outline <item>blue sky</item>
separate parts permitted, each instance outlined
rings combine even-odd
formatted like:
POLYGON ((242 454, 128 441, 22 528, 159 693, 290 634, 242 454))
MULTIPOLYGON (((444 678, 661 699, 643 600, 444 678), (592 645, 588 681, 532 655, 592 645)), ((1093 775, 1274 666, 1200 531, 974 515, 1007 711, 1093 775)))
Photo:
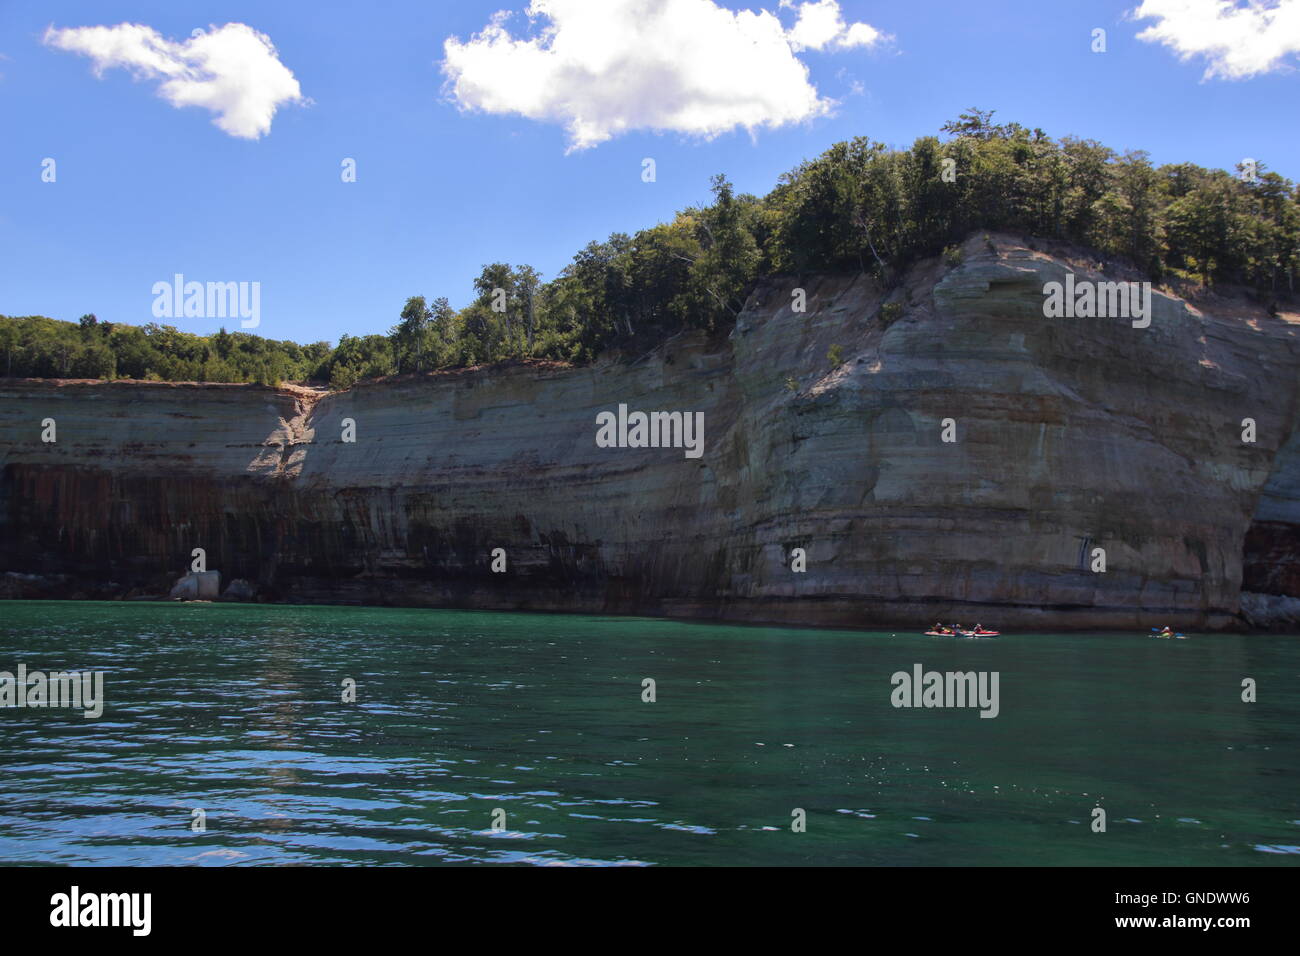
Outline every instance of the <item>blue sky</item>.
MULTIPOLYGON (((996 110, 998 119, 1149 151, 1155 163, 1185 160, 1225 169, 1250 156, 1297 180, 1295 104, 1300 101, 1300 0, 1282 0, 1275 22, 1209 21, 1179 13, 1191 0, 1145 0, 1161 17, 1125 17, 1140 1, 1007 0, 982 2, 840 0, 843 27, 866 23, 861 32, 773 53, 773 68, 703 63, 685 80, 637 51, 682 42, 640 27, 633 0, 607 0, 600 34, 565 0, 564 47, 577 58, 615 57, 599 82, 575 80, 561 61, 537 75, 523 45, 556 20, 529 23, 521 1, 348 4, 283 2, 0 2, 0 313, 75 319, 88 310, 106 321, 152 322, 153 284, 181 273, 191 280, 261 282, 261 335, 305 342, 388 330, 408 295, 446 296, 458 307, 472 298, 472 280, 486 262, 530 263, 549 279, 589 240, 648 226, 708 197, 709 175, 724 171, 742 192, 766 193, 782 172, 855 134, 904 147, 971 105, 996 110), (98 78, 84 42, 43 43, 46 30, 124 24, 145 24, 166 41, 185 42, 194 30, 241 23, 268 37, 290 81, 274 69, 256 82, 298 84, 304 102, 282 102, 262 135, 236 110, 220 129, 218 107, 176 106, 159 94, 160 78, 110 66, 98 78), (805 66, 821 112, 803 120, 725 129, 731 111, 770 109, 779 120, 807 93, 787 70, 793 58, 805 66), (520 47, 513 51, 472 42, 502 7, 517 12, 501 26, 520 47), (444 89, 444 42, 453 36, 463 45, 459 88, 444 89), (654 93, 671 88, 704 98, 666 121, 654 93), (574 111, 586 111, 588 145, 566 126, 574 111), (340 163, 355 158, 357 182, 341 182, 340 163), (1106 29, 1106 53, 1091 52, 1093 29, 1106 29), (42 182, 42 160, 55 159, 57 180, 42 182), (644 157, 656 162, 656 182, 641 181, 644 157), (1160 28, 1162 38, 1136 39, 1148 28, 1160 28), (607 12, 630 8, 630 22, 607 12), (745 91, 762 87, 757 107, 745 91)), ((714 0, 671 0, 701 21, 692 37, 727 24, 710 10, 714 0)), ((799 10, 766 2, 716 4, 728 11, 765 9, 793 30, 799 10)), ((183 317, 169 323, 202 334, 239 322, 183 317)))

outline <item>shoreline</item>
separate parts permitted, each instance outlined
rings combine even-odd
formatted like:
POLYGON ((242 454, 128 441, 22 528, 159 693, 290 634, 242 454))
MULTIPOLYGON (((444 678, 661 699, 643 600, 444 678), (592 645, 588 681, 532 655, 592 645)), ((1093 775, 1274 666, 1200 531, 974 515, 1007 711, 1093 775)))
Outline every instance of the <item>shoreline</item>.
MULTIPOLYGON (((869 624, 816 624, 756 619, 621 612, 532 608, 505 608, 388 603, 212 600, 181 600, 162 597, 116 598, 95 598, 0 597, 0 608, 6 602, 37 604, 178 605, 211 605, 292 609, 313 608, 353 608, 365 610, 381 610, 450 612, 624 619, 629 621, 664 622, 703 626, 875 634, 899 632, 895 636, 927 636, 924 631, 929 625, 910 622, 875 621, 869 624)), ((999 631, 999 637, 1012 637, 1030 634, 1083 634, 1145 636, 1150 625, 1125 627, 1054 623, 1028 627, 986 625, 999 631)), ((1197 626, 1169 625, 1176 630, 1195 636, 1275 637, 1300 636, 1300 626, 1283 624, 1273 628, 1251 627, 1243 623, 1242 627, 1213 629, 1197 626)))

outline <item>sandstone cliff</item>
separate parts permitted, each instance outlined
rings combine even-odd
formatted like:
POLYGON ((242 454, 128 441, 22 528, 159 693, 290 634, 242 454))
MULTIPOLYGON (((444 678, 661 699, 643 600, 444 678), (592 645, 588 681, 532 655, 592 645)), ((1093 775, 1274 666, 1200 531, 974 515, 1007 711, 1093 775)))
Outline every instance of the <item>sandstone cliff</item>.
POLYGON ((249 386, 0 381, 0 564, 13 594, 30 592, 19 575, 65 576, 67 593, 165 592, 200 546, 225 579, 249 578, 271 599, 644 613, 813 624, 927 623, 939 618, 1021 627, 1241 626, 1240 591, 1300 596, 1300 316, 1230 299, 1188 301, 1155 293, 1151 327, 1137 330, 1125 319, 1044 319, 1042 285, 1066 274, 1102 279, 1099 263, 1001 235, 969 239, 961 265, 924 262, 884 301, 865 277, 807 277, 763 284, 727 338, 682 335, 641 359, 574 368, 537 364, 435 374, 362 385, 339 394, 249 386), (595 441, 597 413, 625 404, 634 410, 704 412, 704 455, 692 460, 679 448, 600 448, 595 441), (790 549, 806 549, 807 572, 790 570, 790 549), (41 442, 43 418, 56 419, 57 443, 41 442), (506 550, 507 571, 490 571, 491 549, 506 550), (807 313, 791 312, 793 289, 806 290, 807 313), (1257 441, 1242 442, 1242 419, 1256 421, 1257 441), (1093 549, 1105 549, 1106 573, 1091 570, 1093 549), (952 418, 957 441, 942 442, 942 420, 952 418), (845 362, 831 369, 830 346, 840 345, 845 362), (343 441, 345 419, 355 422, 355 442, 343 441))

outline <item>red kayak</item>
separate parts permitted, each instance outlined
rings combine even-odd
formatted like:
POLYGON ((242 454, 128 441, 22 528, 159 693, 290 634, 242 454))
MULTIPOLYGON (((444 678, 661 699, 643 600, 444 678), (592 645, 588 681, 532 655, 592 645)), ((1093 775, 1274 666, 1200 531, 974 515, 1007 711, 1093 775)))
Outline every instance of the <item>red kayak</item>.
POLYGON ((982 630, 978 631, 962 631, 962 636, 975 638, 984 637, 999 636, 1001 632, 990 630, 982 630))

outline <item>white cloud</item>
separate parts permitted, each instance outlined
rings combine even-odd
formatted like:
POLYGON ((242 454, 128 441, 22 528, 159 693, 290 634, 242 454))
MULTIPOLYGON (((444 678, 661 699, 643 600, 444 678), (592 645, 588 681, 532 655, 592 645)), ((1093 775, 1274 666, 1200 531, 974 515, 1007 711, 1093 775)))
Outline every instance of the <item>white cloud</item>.
POLYGON ((1300 0, 1248 0, 1248 5, 1240 6, 1231 0, 1144 0, 1132 14, 1134 19, 1152 19, 1158 21, 1138 34, 1139 40, 1162 43, 1184 60, 1200 55, 1208 60, 1203 78, 1246 79, 1257 75, 1287 68, 1286 57, 1300 51, 1300 0))
POLYGON ((781 0, 781 8, 792 8, 798 10, 798 18, 793 28, 786 33, 795 52, 804 49, 822 50, 829 45, 839 48, 848 48, 856 46, 868 47, 883 39, 883 34, 866 23, 845 24, 837 0, 817 0, 800 4, 787 0, 781 0))
POLYGON ((49 28, 43 37, 46 46, 91 56, 97 76, 110 67, 128 68, 137 78, 162 79, 157 93, 175 107, 200 106, 216 114, 213 124, 232 136, 255 140, 268 133, 276 110, 285 103, 306 104, 294 74, 282 64, 269 37, 242 23, 230 23, 201 32, 182 42, 168 40, 146 25, 124 23, 114 26, 98 26, 61 29, 49 28))
POLYGON ((511 15, 502 11, 466 42, 451 36, 444 42, 446 90, 461 108, 517 114, 533 120, 562 123, 568 130, 571 150, 589 148, 631 129, 681 132, 708 138, 740 126, 751 132, 805 120, 827 113, 833 104, 810 83, 807 66, 794 54, 806 48, 869 46, 885 36, 863 22, 846 26, 835 0, 801 4, 795 26, 787 31, 776 14, 765 10, 731 12, 711 0, 533 0, 526 13, 532 22, 545 21, 533 37, 513 36, 506 25, 511 15))

